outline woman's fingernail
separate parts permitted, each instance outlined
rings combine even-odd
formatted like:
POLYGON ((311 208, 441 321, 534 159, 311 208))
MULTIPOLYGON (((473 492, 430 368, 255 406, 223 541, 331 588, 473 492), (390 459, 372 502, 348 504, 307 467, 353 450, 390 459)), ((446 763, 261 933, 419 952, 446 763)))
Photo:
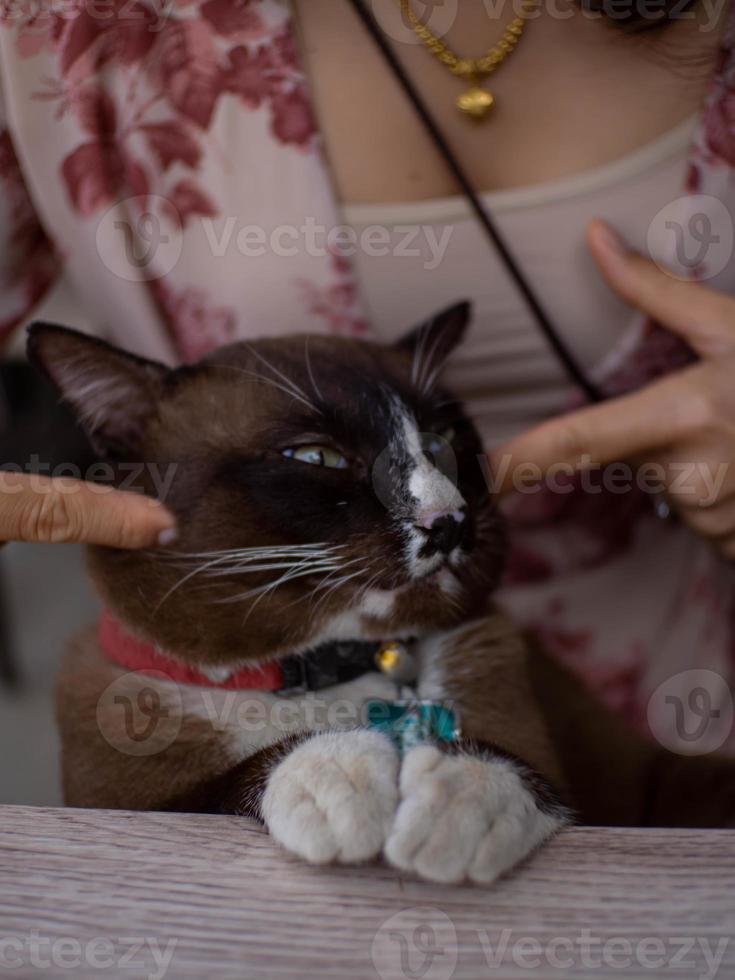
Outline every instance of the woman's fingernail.
POLYGON ((178 537, 178 531, 176 527, 170 527, 161 531, 158 537, 158 545, 165 546, 172 544, 178 537))

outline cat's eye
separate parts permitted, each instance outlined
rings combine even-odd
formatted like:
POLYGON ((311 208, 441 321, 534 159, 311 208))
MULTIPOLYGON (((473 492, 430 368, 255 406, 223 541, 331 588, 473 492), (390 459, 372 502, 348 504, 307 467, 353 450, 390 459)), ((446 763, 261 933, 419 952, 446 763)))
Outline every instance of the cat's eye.
POLYGON ((312 465, 337 469, 345 469, 349 466, 345 457, 336 450, 327 446, 314 444, 283 450, 282 456, 312 465))

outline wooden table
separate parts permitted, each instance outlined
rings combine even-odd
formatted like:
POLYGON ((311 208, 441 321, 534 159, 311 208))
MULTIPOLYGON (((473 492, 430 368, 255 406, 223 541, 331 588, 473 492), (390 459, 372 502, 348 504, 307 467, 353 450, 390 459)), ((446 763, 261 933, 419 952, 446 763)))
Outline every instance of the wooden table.
POLYGON ((54 977, 251 978, 436 980, 494 978, 684 978, 735 978, 735 832, 574 829, 566 832, 512 877, 492 887, 441 887, 413 880, 383 866, 311 868, 283 854, 260 829, 240 818, 0 806, 0 975, 54 977))

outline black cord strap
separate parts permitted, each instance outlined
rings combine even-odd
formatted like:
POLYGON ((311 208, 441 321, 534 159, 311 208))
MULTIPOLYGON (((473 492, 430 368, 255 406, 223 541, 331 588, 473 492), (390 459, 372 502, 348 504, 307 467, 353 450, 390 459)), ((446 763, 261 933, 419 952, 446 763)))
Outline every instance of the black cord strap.
POLYGON ((366 7, 364 0, 350 0, 354 9, 376 44, 401 85, 453 176, 457 182, 523 298, 534 316, 542 332, 571 379, 586 395, 591 402, 600 402, 605 396, 588 377, 553 325, 490 215, 479 199, 465 172, 412 81, 405 71, 385 37, 373 15, 366 7))

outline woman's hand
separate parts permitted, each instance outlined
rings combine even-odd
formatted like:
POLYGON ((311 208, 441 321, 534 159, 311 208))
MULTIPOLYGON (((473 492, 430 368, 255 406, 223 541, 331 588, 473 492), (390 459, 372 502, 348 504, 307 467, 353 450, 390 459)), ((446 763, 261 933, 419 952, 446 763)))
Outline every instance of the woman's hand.
POLYGON ((0 471, 0 542, 12 540, 44 542, 84 542, 128 549, 134 549, 169 543, 175 536, 174 518, 157 500, 136 493, 119 491, 105 485, 88 483, 70 478, 53 478, 0 471))
POLYGON ((580 469, 625 460, 648 461, 659 464, 665 479, 667 498, 686 523, 711 541, 729 558, 735 558, 735 315, 735 299, 696 283, 677 280, 661 271, 652 261, 627 250, 616 234, 603 221, 592 222, 587 236, 590 248, 608 284, 627 301, 688 342, 702 361, 670 375, 632 394, 555 418, 510 441, 493 453, 494 471, 502 475, 500 492, 513 488, 518 465, 530 464, 546 474, 560 464, 580 469))

